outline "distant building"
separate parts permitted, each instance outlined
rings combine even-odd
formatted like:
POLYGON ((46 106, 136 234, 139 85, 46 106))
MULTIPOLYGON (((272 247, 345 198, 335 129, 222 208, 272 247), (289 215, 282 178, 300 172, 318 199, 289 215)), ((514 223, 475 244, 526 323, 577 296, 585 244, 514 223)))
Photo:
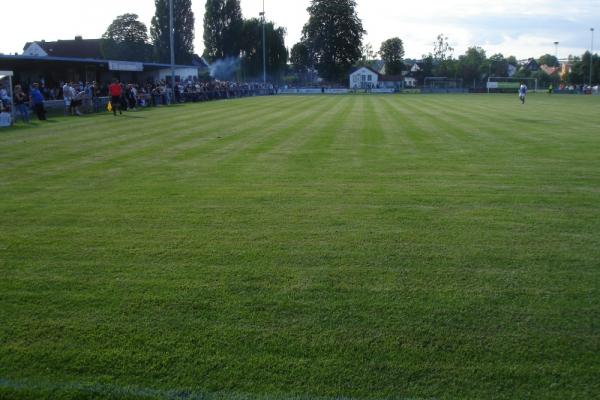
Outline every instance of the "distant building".
POLYGON ((403 75, 379 75, 379 87, 389 89, 394 89, 398 90, 404 86, 404 79, 405 79, 403 75))
POLYGON ((524 62, 522 66, 522 68, 531 72, 536 72, 540 70, 540 67, 537 61, 533 58, 530 58, 524 62))
POLYGON ((350 82, 349 87, 352 89, 368 89, 377 88, 379 80, 380 74, 371 68, 367 67, 360 67, 351 73, 349 77, 350 82))
POLYGON ((401 75, 388 75, 382 74, 369 67, 359 67, 349 74, 349 87, 354 90, 359 89, 394 89, 398 90, 405 87, 416 87, 416 80, 409 71, 403 71, 401 75))
POLYGON ((543 65, 539 67, 543 72, 550 76, 553 76, 558 77, 561 70, 561 67, 552 67, 547 65, 543 65))
POLYGON ((76 36, 74 40, 60 40, 52 42, 40 41, 26 43, 22 55, 26 56, 47 57, 61 57, 85 59, 105 59, 102 50, 102 39, 84 39, 80 36, 76 36))

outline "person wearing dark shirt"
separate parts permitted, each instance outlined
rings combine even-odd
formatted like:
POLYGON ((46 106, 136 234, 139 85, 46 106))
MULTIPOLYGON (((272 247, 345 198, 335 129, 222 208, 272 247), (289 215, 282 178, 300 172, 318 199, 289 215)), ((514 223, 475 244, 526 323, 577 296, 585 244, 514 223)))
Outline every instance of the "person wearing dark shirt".
POLYGON ((21 85, 16 85, 14 91, 15 105, 24 123, 29 123, 29 118, 28 101, 28 97, 22 89, 21 85))
POLYGON ((39 89, 39 85, 36 83, 34 83, 30 94, 32 106, 37 115, 39 120, 46 120, 46 111, 44 107, 44 98, 39 89))
POLYGON ((111 85, 109 85, 109 93, 111 97, 111 101, 112 109, 114 116, 116 116, 117 111, 117 107, 121 116, 122 112, 120 102, 121 104, 122 89, 118 79, 115 79, 111 85))

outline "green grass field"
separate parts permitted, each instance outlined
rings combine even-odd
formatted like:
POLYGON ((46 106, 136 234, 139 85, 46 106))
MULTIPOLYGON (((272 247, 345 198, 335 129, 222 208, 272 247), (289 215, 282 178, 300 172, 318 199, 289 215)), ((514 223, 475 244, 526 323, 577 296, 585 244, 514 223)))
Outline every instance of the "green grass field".
POLYGON ((115 118, 109 114, 55 120, 0 131, 0 399, 431 399, 592 399, 600 394, 600 98, 533 95, 523 107, 515 95, 407 96, 276 97, 247 99, 161 108, 115 118))

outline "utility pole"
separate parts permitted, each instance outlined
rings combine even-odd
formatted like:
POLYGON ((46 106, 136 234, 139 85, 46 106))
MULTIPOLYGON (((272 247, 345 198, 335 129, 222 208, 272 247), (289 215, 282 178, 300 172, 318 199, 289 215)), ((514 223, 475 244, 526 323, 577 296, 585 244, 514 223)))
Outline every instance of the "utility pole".
POLYGON ((169 20, 170 42, 170 53, 171 75, 171 92, 172 90, 171 96, 175 97, 174 96, 175 90, 174 84, 175 86, 175 72, 174 68, 175 62, 174 39, 173 13, 173 0, 169 0, 169 20))
POLYGON ((262 36, 263 58, 263 83, 266 84, 266 47, 265 22, 266 24, 265 15, 265 9, 264 0, 263 1, 263 10, 259 15, 261 16, 262 20, 262 36))

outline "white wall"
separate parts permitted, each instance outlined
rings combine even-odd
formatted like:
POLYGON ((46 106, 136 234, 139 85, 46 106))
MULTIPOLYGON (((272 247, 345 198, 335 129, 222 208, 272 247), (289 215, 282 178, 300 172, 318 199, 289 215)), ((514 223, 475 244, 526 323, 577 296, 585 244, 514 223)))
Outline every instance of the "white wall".
POLYGON ((38 56, 45 57, 49 55, 36 43, 34 41, 30 46, 26 48, 22 55, 27 56, 38 56))
POLYGON ((373 87, 377 87, 378 81, 378 75, 372 71, 366 68, 360 68, 360 69, 349 75, 349 87, 353 89, 356 88, 373 87))

